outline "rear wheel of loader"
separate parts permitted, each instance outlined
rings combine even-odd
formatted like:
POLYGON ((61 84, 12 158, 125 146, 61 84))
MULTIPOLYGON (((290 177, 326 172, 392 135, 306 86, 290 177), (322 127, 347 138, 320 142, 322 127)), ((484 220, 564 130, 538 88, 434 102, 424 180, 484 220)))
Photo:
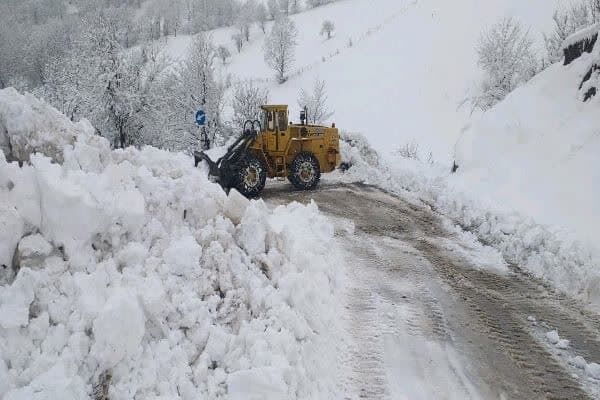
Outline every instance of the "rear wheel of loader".
POLYGON ((303 152, 298 154, 292 163, 288 179, 297 189, 304 190, 310 190, 315 188, 318 184, 320 180, 320 166, 318 161, 313 154, 307 152, 303 152))
POLYGON ((235 188, 242 194, 247 197, 255 197, 259 195, 265 187, 267 171, 263 162, 259 159, 253 156, 248 156, 241 162, 241 167, 237 173, 235 188))

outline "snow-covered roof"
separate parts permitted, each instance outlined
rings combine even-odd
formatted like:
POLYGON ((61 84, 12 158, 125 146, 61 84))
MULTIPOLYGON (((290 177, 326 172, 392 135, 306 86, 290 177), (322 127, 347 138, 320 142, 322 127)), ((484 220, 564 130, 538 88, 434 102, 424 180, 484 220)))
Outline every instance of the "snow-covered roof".
POLYGON ((590 39, 596 34, 600 31, 600 22, 576 32, 565 39, 562 45, 563 50, 581 41, 586 39, 590 39))

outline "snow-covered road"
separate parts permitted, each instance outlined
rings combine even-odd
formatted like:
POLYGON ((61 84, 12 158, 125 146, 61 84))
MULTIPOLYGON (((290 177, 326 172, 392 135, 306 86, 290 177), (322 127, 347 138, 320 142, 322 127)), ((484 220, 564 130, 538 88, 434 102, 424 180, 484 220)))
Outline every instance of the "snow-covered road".
POLYGON ((348 283, 345 293, 345 326, 352 339, 346 354, 339 354, 347 370, 340 373, 340 386, 345 398, 392 399, 589 399, 600 397, 600 381, 593 378, 593 364, 577 365, 575 357, 580 356, 589 362, 600 361, 600 318, 585 311, 583 307, 523 273, 517 266, 506 265, 496 252, 475 241, 467 234, 457 231, 451 223, 418 201, 395 197, 364 185, 324 186, 316 192, 290 192, 288 185, 271 185, 265 193, 266 200, 275 205, 294 200, 304 202, 314 199, 322 210, 336 220, 338 242, 345 249, 348 283), (546 334, 553 329, 571 342, 565 348, 559 348, 547 339, 546 334))

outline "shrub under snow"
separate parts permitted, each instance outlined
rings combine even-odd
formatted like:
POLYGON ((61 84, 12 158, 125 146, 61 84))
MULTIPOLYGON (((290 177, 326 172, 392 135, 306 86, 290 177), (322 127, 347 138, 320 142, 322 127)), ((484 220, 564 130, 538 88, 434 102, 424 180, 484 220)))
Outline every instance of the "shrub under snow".
POLYGON ((150 148, 110 151, 106 141, 71 123, 35 99, 9 91, 0 91, 0 98, 10 97, 0 109, 0 120, 14 135, 38 136, 42 120, 76 135, 67 141, 48 128, 43 137, 56 139, 49 154, 63 161, 62 166, 43 154, 33 154, 28 164, 9 163, 0 151, 0 261, 3 265, 0 286, 0 397, 7 400, 80 399, 107 391, 110 399, 197 399, 204 398, 255 399, 333 398, 338 306, 334 297, 340 280, 337 249, 332 245, 333 228, 312 203, 308 207, 295 203, 269 210, 262 201, 250 202, 233 190, 228 196, 185 156, 150 148), (8 111, 38 109, 21 120, 8 111))

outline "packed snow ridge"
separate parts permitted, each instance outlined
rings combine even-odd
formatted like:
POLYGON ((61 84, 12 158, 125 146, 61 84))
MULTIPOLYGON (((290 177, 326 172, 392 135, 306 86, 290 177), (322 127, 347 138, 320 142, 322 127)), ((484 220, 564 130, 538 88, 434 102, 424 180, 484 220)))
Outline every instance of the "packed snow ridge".
POLYGON ((206 171, 195 168, 190 157, 149 147, 110 151, 108 142, 95 134, 88 122, 75 124, 32 96, 7 89, 0 91, 0 139, 4 149, 0 154, 0 291, 0 397, 6 400, 81 399, 106 392, 109 399, 154 398, 193 399, 203 398, 254 399, 333 398, 338 334, 336 318, 340 309, 335 297, 342 277, 331 225, 313 203, 306 206, 295 203, 271 210, 261 201, 249 201, 234 191, 228 195, 208 180, 206 171))

